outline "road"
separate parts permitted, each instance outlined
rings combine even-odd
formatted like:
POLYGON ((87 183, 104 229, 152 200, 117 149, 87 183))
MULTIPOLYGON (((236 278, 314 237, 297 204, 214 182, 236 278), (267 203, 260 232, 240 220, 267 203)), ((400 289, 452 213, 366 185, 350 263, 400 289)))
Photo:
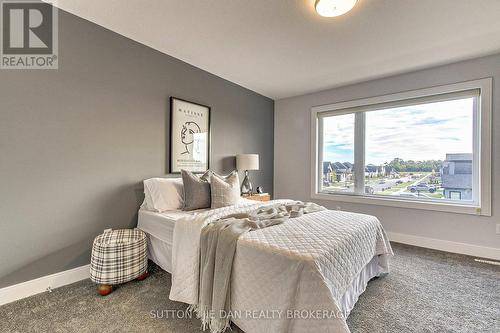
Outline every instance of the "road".
POLYGON ((429 172, 428 174, 423 177, 416 180, 416 181, 409 185, 396 192, 394 192, 394 195, 399 195, 404 192, 405 192, 408 186, 412 186, 416 185, 421 182, 423 181, 431 175, 429 172))
POLYGON ((384 178, 385 182, 384 184, 379 184, 378 181, 374 184, 369 184, 366 186, 370 186, 374 189, 374 193, 376 193, 381 192, 391 187, 393 187, 397 185, 396 182, 399 180, 405 182, 405 179, 385 179, 384 178))
MULTIPOLYGON (((390 188, 397 186, 396 182, 401 181, 405 183, 411 181, 411 177, 402 177, 404 178, 396 179, 383 179, 385 180, 385 184, 379 184, 378 181, 374 184, 373 183, 371 184, 369 183, 365 186, 369 186, 374 189, 374 193, 378 193, 390 188)), ((406 186, 395 192, 391 193, 391 195, 398 195, 406 191, 407 187, 408 186, 412 186, 417 184, 423 181, 428 177, 430 176, 430 173, 422 177, 417 179, 412 183, 411 184, 406 186)))
MULTIPOLYGON (((379 184, 380 179, 376 179, 371 182, 369 181, 364 187, 372 187, 375 194, 382 192, 390 188, 397 186, 396 182, 401 181, 405 183, 412 181, 411 177, 403 177, 399 179, 382 179, 385 181, 383 184, 379 184)), ((430 173, 426 174, 426 175, 415 180, 410 184, 396 191, 389 194, 391 195, 397 196, 406 191, 408 186, 413 186, 423 181, 431 175, 430 173)), ((354 184, 349 184, 351 188, 341 188, 345 184, 341 182, 339 187, 334 188, 330 189, 336 192, 352 192, 354 184)), ((324 189, 328 190, 328 186, 324 189)))

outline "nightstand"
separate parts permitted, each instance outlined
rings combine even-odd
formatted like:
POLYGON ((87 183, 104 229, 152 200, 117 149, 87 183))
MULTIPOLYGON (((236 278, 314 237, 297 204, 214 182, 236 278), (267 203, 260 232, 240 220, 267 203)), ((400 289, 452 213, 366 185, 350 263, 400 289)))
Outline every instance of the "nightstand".
POLYGON ((269 201, 271 200, 271 196, 269 194, 265 193, 263 194, 243 195, 242 194, 242 198, 249 199, 247 200, 262 201, 269 201))

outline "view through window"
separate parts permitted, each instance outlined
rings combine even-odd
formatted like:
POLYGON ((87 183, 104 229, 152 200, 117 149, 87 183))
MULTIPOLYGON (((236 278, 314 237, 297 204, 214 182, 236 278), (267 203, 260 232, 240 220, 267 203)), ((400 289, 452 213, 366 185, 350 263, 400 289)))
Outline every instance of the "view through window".
POLYGON ((323 165, 323 187, 329 191, 344 192, 354 192, 354 136, 355 114, 348 114, 325 118, 323 124, 324 128, 323 153, 324 160, 323 165))
POLYGON ((474 198, 473 158, 474 154, 474 127, 475 95, 452 100, 415 104, 364 112, 365 116, 360 120, 364 130, 364 142, 355 147, 355 114, 329 115, 322 118, 322 131, 320 138, 322 145, 322 158, 320 162, 323 171, 319 190, 324 193, 345 193, 354 192, 359 194, 422 200, 472 202, 474 198), (355 150, 361 149, 364 156, 364 166, 362 175, 355 175, 355 150), (364 178, 364 187, 356 189, 354 181, 355 176, 364 178))

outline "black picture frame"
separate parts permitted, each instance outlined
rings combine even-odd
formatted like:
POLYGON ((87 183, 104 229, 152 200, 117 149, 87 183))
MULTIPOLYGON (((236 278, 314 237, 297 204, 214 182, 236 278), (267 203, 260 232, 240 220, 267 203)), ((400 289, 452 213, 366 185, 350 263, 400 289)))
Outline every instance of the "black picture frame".
POLYGON ((178 136, 174 137, 174 121, 174 105, 175 101, 179 101, 185 103, 194 105, 198 107, 205 108, 208 114, 207 121, 208 135, 207 133, 206 170, 189 170, 189 167, 183 168, 194 173, 202 173, 206 171, 210 168, 211 144, 211 107, 203 104, 198 103, 176 97, 172 96, 169 99, 170 114, 169 117, 169 161, 168 165, 170 174, 180 174, 180 169, 174 171, 174 158, 173 153, 175 140, 179 140, 178 136))

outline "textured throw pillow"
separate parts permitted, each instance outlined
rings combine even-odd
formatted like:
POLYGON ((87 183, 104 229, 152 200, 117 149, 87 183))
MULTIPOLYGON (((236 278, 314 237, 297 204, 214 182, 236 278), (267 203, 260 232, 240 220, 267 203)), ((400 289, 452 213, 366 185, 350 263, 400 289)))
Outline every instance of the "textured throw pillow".
POLYGON ((209 171, 205 172, 201 177, 196 176, 191 172, 185 170, 181 170, 181 172, 184 188, 184 203, 183 210, 187 211, 192 210, 205 208, 209 208, 211 204, 210 184, 209 184, 208 180, 210 177, 211 172, 209 171))
POLYGON ((234 171, 232 173, 225 177, 220 176, 214 173, 212 174, 210 179, 211 195, 211 208, 219 208, 234 205, 238 203, 240 199, 240 192, 238 172, 234 171))

